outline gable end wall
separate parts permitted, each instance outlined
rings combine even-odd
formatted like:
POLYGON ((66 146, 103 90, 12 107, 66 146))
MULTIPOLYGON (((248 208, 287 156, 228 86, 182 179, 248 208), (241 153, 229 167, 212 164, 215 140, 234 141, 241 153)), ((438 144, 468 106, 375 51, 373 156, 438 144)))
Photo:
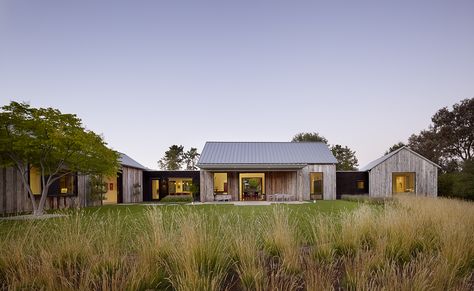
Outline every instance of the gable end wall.
POLYGON ((436 166, 422 158, 412 153, 408 150, 404 149, 372 169, 369 173, 369 195, 372 197, 392 197, 392 173, 397 172, 415 172, 416 176, 415 180, 416 186, 416 195, 423 196, 428 196, 437 197, 437 191, 438 169, 436 166))

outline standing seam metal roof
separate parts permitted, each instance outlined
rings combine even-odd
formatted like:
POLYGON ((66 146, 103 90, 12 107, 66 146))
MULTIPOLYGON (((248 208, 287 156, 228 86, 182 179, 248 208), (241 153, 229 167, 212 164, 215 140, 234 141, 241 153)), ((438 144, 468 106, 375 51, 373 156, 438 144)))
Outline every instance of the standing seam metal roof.
POLYGON ((371 162, 364 167, 359 170, 362 171, 368 171, 374 168, 375 167, 398 153, 403 150, 407 150, 412 153, 425 160, 439 168, 442 168, 437 164, 435 163, 423 156, 417 153, 411 149, 407 146, 404 146, 400 148, 377 159, 371 162))
POLYGON ((148 168, 147 168, 136 161, 127 155, 123 153, 119 153, 120 155, 120 164, 124 166, 129 167, 136 168, 144 170, 148 170, 148 168))
POLYGON ((232 165, 255 164, 335 164, 337 161, 325 143, 317 142, 206 142, 197 165, 200 166, 221 164, 232 165))

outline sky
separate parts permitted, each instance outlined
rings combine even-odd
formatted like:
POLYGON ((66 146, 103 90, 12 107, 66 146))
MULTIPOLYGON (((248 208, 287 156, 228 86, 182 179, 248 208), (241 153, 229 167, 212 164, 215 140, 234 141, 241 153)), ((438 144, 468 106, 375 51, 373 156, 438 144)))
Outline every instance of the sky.
POLYGON ((432 116, 438 109, 474 96, 474 0, 348 1, 224 1, 128 1, 0 0, 0 106, 14 101, 25 101, 36 107, 55 107, 66 113, 76 113, 88 129, 103 135, 110 147, 127 154, 149 168, 157 168, 157 162, 171 144, 202 149, 206 141, 289 141, 297 132, 318 132, 334 144, 346 145, 355 151, 361 167, 382 155, 392 145, 428 127, 432 116))

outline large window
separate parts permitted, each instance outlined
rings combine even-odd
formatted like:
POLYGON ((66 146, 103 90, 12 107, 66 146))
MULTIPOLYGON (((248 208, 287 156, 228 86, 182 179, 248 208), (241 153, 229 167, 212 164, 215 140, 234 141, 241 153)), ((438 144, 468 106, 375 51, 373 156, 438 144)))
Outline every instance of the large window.
POLYGON ((314 199, 322 199, 323 193, 323 173, 321 172, 312 172, 310 175, 310 194, 315 196, 314 199))
POLYGON ((191 194, 192 179, 190 178, 169 178, 168 186, 168 190, 170 195, 191 194))
POLYGON ((228 194, 227 173, 214 173, 214 193, 217 194, 228 194))
POLYGON ((29 179, 30 187, 32 191, 33 195, 41 195, 42 186, 41 179, 41 174, 38 168, 32 167, 29 172, 29 179))
POLYGON ((415 173, 411 172, 406 172, 408 173, 393 173, 392 175, 392 179, 393 193, 414 193, 415 191, 415 173))
POLYGON ((60 193, 58 194, 65 195, 74 195, 76 194, 75 183, 76 176, 73 174, 68 174, 64 176, 62 176, 59 180, 59 187, 60 193))

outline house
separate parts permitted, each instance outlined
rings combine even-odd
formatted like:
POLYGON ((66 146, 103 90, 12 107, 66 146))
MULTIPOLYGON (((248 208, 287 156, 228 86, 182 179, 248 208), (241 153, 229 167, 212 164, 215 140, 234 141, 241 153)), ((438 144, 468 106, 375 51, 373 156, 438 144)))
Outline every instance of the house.
POLYGON ((325 143, 312 142, 206 142, 197 165, 200 169, 200 198, 202 202, 218 200, 272 200, 283 193, 285 200, 296 200, 300 201, 314 199, 322 199, 329 200, 336 199, 336 165, 337 161, 325 143))
MULTIPOLYGON (((143 171, 148 169, 125 154, 120 153, 120 161, 121 167, 116 177, 111 177, 107 178, 107 192, 105 195, 104 203, 124 203, 141 202, 143 198, 143 171)), ((89 176, 85 175, 80 175, 76 174, 69 174, 62 177, 50 186, 47 196, 47 200, 45 205, 45 209, 55 209, 73 207, 81 207, 94 205, 98 202, 91 201, 89 195, 90 191, 89 176)), ((12 167, 0 168, 0 214, 28 212, 32 210, 31 202, 26 189, 23 185, 19 171, 12 167)), ((41 177, 40 172, 33 167, 28 174, 29 183, 35 197, 39 201, 41 194, 41 177)))
POLYGON ((107 184, 107 191, 104 195, 103 203, 105 204, 128 203, 143 202, 143 173, 148 170, 148 169, 124 153, 120 153, 120 162, 121 168, 116 177, 108 177, 106 182, 107 184))
POLYGON ((405 146, 373 161, 358 171, 341 171, 336 173, 337 187, 337 196, 359 194, 367 194, 371 197, 392 197, 393 194, 406 193, 410 193, 421 196, 437 196, 437 188, 438 170, 440 166, 405 146))
POLYGON ((389 197, 393 194, 404 193, 411 193, 422 196, 437 196, 437 190, 438 170, 440 166, 412 150, 409 147, 405 146, 384 156, 370 163, 360 170, 368 172, 369 184, 369 197, 389 197))
MULTIPOLYGON (((336 171, 336 160, 326 144, 315 142, 206 142, 197 165, 201 171, 151 171, 124 153, 120 154, 121 168, 116 177, 107 177, 107 191, 102 202, 106 204, 127 203, 138 203, 144 201, 157 201, 168 195, 191 195, 193 185, 200 185, 200 201, 205 202, 219 200, 239 201, 292 200, 304 201, 317 199, 332 200, 344 195, 365 194, 371 197, 388 197, 400 193, 410 193, 423 196, 437 196, 437 182, 439 166, 407 147, 403 147, 370 163, 359 171, 336 171)), ((85 175, 70 174, 63 177, 51 186, 47 198, 46 209, 91 206, 99 203, 90 199, 89 177, 85 175)), ((13 168, 0 168, 0 214, 31 211, 31 203, 18 171, 13 168)), ((41 178, 39 172, 33 168, 28 177, 31 188, 39 201, 41 192, 41 178)))

